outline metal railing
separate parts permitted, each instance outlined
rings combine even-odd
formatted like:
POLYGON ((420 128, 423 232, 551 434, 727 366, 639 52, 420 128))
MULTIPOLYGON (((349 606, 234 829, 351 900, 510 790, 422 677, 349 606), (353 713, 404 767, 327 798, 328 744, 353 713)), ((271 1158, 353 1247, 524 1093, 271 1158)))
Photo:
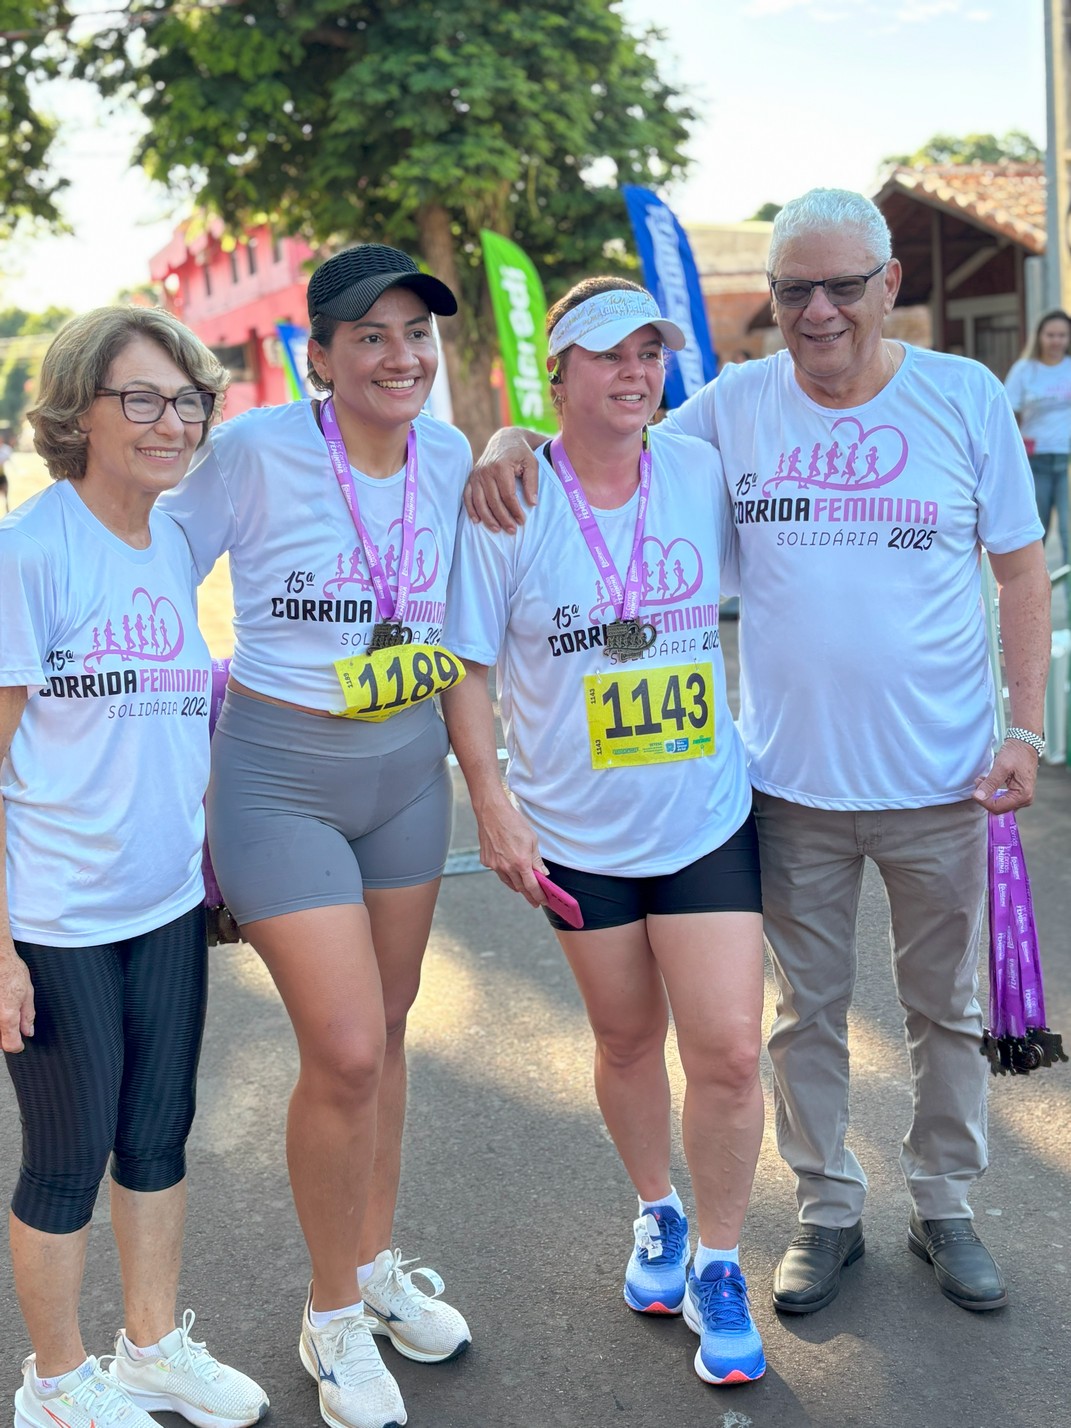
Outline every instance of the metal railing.
POLYGON ((1049 573, 1053 600, 1053 623, 1050 670, 1045 703, 1045 731, 1049 745, 1046 756, 1050 763, 1066 762, 1071 767, 1071 565, 1066 564, 1049 573))

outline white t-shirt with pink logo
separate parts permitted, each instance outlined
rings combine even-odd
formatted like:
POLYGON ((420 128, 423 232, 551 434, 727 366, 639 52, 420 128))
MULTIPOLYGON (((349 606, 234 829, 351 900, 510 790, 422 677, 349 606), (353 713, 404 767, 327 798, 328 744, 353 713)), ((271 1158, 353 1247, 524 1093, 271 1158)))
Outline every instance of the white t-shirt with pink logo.
MULTIPOLYGON (((723 844, 746 819, 751 801, 743 750, 727 701, 718 619, 723 553, 727 564, 726 587, 735 586, 735 541, 718 458, 708 445, 652 428, 653 475, 645 528, 640 618, 657 629, 656 641, 642 657, 623 666, 606 655, 605 626, 616 614, 558 477, 540 450, 540 500, 516 535, 494 534, 461 518, 451 582, 445 642, 456 654, 484 665, 497 665, 498 692, 509 758, 509 789, 535 830, 543 856, 577 869, 624 876, 653 876, 676 871, 723 844), (711 665, 713 678, 714 753, 674 762, 594 769, 584 699, 584 676, 623 669, 631 686, 660 668, 678 669, 681 689, 697 665, 711 665)), ((632 555, 639 491, 625 506, 593 514, 622 579, 632 555)), ((670 733, 689 722, 662 720, 670 733)))
POLYGON ((0 523, 0 686, 27 686, 29 699, 0 774, 7 824, 7 885, 13 937, 55 947, 90 946, 142 934, 165 924, 202 901, 203 797, 209 773, 210 656, 196 623, 195 584, 189 549, 173 522, 153 511, 149 549, 135 550, 110 532, 88 510, 70 481, 60 481, 30 499, 0 523))
POLYGON ((1039 454, 1068 454, 1071 450, 1071 357, 1065 356, 1060 362, 1050 365, 1034 359, 1019 360, 1013 365, 1005 381, 1006 392, 1013 409, 1019 416, 1023 438, 1033 443, 1033 450, 1039 454))
MULTIPOLYGON (((379 616, 366 558, 309 401, 245 412, 216 428, 181 485, 159 503, 184 529, 202 580, 223 552, 229 552, 235 611, 235 650, 231 667, 234 678, 255 691, 312 708, 337 711, 345 706, 333 662, 365 651, 379 616)), ((418 486, 412 581, 405 617, 416 643, 440 643, 454 534, 472 456, 466 437, 456 429, 423 413, 416 419, 418 486)), ((361 515, 378 553, 392 594, 397 590, 405 467, 390 477, 376 480, 352 469, 361 515)))
POLYGON ((927 806, 970 797, 976 778, 989 770, 993 745, 994 701, 981 596, 979 547, 1006 554, 1041 538, 1031 474, 1007 398, 997 378, 975 361, 908 347, 901 367, 877 397, 855 409, 833 409, 817 405, 800 389, 788 351, 727 369, 668 418, 673 428, 704 437, 720 450, 740 542, 741 728, 756 789, 816 808, 867 810, 927 806))

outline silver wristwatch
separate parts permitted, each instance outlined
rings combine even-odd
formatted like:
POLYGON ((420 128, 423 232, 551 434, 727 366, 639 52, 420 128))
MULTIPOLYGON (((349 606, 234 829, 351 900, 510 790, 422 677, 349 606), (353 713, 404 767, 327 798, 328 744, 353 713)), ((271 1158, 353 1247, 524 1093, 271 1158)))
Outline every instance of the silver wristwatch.
POLYGON ((1005 740, 1011 739, 1025 743, 1034 749, 1040 759, 1044 753, 1046 746, 1045 738, 1026 729, 1012 726, 1005 731, 1005 740))

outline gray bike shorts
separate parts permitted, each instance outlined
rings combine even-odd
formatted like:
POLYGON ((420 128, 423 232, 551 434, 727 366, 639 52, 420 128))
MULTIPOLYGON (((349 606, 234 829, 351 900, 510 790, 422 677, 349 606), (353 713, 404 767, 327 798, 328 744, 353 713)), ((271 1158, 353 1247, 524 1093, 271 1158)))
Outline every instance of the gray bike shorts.
POLYGON ((324 717, 275 705, 228 691, 212 740, 212 773, 206 802, 209 847, 221 893, 239 925, 309 908, 363 903, 363 888, 382 889, 419 885, 441 876, 451 834, 452 787, 446 763, 448 740, 444 724, 430 699, 381 723, 324 717))

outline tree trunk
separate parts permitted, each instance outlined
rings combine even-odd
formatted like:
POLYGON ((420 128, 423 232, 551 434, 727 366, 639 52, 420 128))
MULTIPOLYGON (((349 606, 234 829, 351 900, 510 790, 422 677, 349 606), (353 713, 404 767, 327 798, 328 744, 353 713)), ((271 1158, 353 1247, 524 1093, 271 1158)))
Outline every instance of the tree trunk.
MULTIPOLYGON (((477 457, 496 428, 496 404, 491 382, 493 350, 489 331, 481 338, 478 314, 460 312, 456 317, 438 319, 450 387, 455 425, 465 433, 477 457)), ((447 284, 463 303, 463 288, 455 257, 454 241, 448 211, 440 204, 428 204, 416 214, 421 238, 421 251, 433 274, 447 284)))

